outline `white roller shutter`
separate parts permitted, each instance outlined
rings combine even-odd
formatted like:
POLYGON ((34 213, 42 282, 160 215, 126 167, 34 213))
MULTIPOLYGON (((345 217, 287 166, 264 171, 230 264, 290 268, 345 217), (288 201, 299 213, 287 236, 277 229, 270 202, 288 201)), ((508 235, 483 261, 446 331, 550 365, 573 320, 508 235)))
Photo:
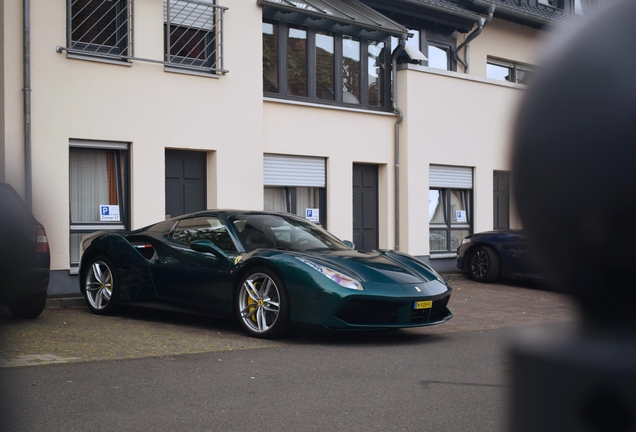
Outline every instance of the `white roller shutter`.
MULTIPOLYGON (((214 27, 214 8, 210 7, 215 3, 211 0, 186 1, 180 0, 170 0, 170 20, 172 25, 184 26, 194 28, 206 29, 211 31, 214 27)), ((164 22, 167 21, 167 1, 164 0, 164 22)))
POLYGON ((271 186, 325 187, 325 159, 312 157, 292 156, 266 154, 264 157, 264 186, 271 186))
POLYGON ((443 166, 444 165, 430 165, 429 176, 429 187, 432 188, 437 187, 459 189, 473 189, 473 169, 469 167, 443 166))

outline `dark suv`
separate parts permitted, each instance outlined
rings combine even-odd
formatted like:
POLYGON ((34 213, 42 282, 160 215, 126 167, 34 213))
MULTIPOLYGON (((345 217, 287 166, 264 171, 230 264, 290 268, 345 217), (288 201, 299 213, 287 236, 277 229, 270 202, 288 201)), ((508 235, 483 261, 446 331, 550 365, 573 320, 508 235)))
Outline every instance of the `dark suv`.
POLYGON ((50 254, 48 242, 44 228, 35 218, 16 192, 9 184, 0 183, 0 304, 6 305, 14 316, 21 318, 34 318, 40 315, 45 306, 49 281, 50 261, 50 254))

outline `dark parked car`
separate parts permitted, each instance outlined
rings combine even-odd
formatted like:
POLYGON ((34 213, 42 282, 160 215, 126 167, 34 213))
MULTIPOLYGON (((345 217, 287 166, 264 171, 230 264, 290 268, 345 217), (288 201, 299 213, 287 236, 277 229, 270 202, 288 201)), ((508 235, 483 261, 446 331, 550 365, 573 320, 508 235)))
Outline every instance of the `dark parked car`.
POLYGON ((177 217, 131 232, 95 233, 84 237, 81 243, 80 288, 91 311, 98 314, 111 314, 121 302, 161 303, 172 308, 179 306, 202 308, 221 316, 236 317, 247 333, 256 337, 269 338, 283 335, 291 323, 334 329, 379 329, 424 326, 442 323, 453 316, 447 307, 451 289, 441 277, 425 264, 406 254, 392 251, 356 251, 319 226, 293 215, 273 212, 253 212, 210 210, 177 217))
POLYGON ((536 256, 529 246, 523 230, 512 230, 508 229, 478 233, 465 237, 457 250, 457 267, 468 273, 473 280, 481 282, 491 282, 500 277, 508 278, 542 280, 546 279, 545 272, 537 261, 536 256))
POLYGON ((6 305, 14 316, 21 318, 34 318, 40 315, 45 306, 49 281, 50 261, 50 255, 47 237, 43 226, 36 220, 15 190, 8 183, 0 183, 0 234, 2 241, 0 248, 0 303, 6 305))

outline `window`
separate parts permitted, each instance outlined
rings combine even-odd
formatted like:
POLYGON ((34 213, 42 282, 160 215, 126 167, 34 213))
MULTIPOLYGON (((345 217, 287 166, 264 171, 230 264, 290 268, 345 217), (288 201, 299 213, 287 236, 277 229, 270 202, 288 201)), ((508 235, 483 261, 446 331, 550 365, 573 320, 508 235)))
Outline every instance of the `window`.
POLYGON ((470 214, 470 205, 471 195, 470 190, 456 189, 442 189, 429 189, 429 244, 431 254, 442 252, 454 252, 461 244, 462 239, 466 236, 470 234, 471 229, 470 214))
POLYGON ((434 45, 428 44, 428 66, 434 68, 445 70, 450 70, 449 54, 448 47, 441 47, 434 45))
MULTIPOLYGON (((315 214, 315 209, 318 209, 317 218, 311 220, 323 226, 324 222, 325 211, 320 209, 325 209, 325 188, 307 187, 264 187, 264 209, 270 211, 276 211, 290 213, 306 218, 308 209, 312 209, 315 214)), ((312 219, 317 216, 312 215, 312 219)))
POLYGON ((385 48, 388 38, 367 37, 364 31, 352 29, 350 34, 320 28, 316 28, 284 21, 265 19, 262 25, 263 61, 263 89, 265 96, 291 99, 317 103, 353 105, 364 108, 379 109, 386 109, 389 98, 387 82, 390 74, 390 61, 389 54, 385 48))
POLYGON ((237 252, 236 247, 229 234, 226 227, 218 218, 210 216, 205 216, 180 220, 178 225, 171 234, 172 239, 179 242, 188 244, 198 240, 209 240, 222 250, 229 252, 237 252))
POLYGON ((589 4, 588 0, 574 0, 574 14, 582 16, 587 14, 589 8, 589 4))
POLYGON ((203 69, 212 69, 216 67, 218 40, 216 31, 218 27, 217 16, 213 0, 184 1, 180 0, 164 0, 164 31, 165 37, 164 44, 165 60, 168 65, 181 67, 203 69))
POLYGON ((214 0, 163 0, 164 46, 162 57, 144 58, 135 56, 133 41, 133 16, 135 0, 67 0, 68 19, 67 24, 67 47, 57 47, 57 52, 67 51, 71 55, 81 55, 88 59, 102 58, 106 61, 144 61, 163 64, 170 67, 207 73, 224 74, 229 72, 223 68, 223 13, 229 8, 216 5, 214 0))
POLYGON ((526 84, 530 84, 534 78, 535 72, 533 67, 531 66, 500 60, 490 59, 489 57, 487 64, 487 77, 493 79, 515 83, 526 84))
POLYGON ((279 75, 278 68, 278 26, 267 22, 262 22, 262 40, 263 62, 263 90, 267 93, 278 93, 278 88, 279 75))
POLYGON ((264 158, 264 210, 284 212, 295 214, 326 227, 326 175, 324 158, 266 154, 264 158))
POLYGON ((67 34, 67 46, 74 51, 89 54, 116 57, 128 56, 132 47, 131 26, 129 22, 129 0, 68 0, 68 6, 70 10, 70 28, 67 34))
POLYGON ((471 233, 472 225, 472 193, 473 175, 472 168, 451 166, 431 165, 429 172, 429 244, 431 256, 447 253, 454 253, 464 237, 471 233))
POLYGON ((119 230, 128 229, 128 156, 127 145, 122 143, 115 143, 80 141, 71 141, 69 150, 70 230, 70 259, 71 265, 76 265, 79 260, 79 246, 82 235, 99 230, 119 230))
MULTIPOLYGON (((439 33, 431 29, 415 29, 409 28, 409 33, 414 35, 407 40, 406 44, 415 47, 427 57, 429 61, 422 61, 421 64, 432 68, 446 70, 455 70, 455 64, 451 54, 456 42, 454 33, 450 34, 439 33)), ((396 48, 398 44, 397 38, 391 38, 392 50, 396 48)))

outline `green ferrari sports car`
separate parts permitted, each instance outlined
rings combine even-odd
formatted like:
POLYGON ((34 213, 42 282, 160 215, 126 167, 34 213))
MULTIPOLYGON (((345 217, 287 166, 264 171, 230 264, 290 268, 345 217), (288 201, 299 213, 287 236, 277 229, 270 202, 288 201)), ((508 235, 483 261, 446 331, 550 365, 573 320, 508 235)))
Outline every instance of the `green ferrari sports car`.
POLYGON ((218 315, 237 318, 247 333, 258 338, 282 337, 291 325, 307 325, 339 330, 352 329, 383 329, 433 325, 449 320, 452 315, 447 306, 452 288, 427 265, 407 254, 388 250, 358 251, 317 225, 291 214, 257 211, 208 210, 176 217, 130 232, 98 232, 85 236, 81 241, 80 288, 91 311, 97 314, 112 314, 121 303, 160 303, 173 307, 201 308, 218 315))

